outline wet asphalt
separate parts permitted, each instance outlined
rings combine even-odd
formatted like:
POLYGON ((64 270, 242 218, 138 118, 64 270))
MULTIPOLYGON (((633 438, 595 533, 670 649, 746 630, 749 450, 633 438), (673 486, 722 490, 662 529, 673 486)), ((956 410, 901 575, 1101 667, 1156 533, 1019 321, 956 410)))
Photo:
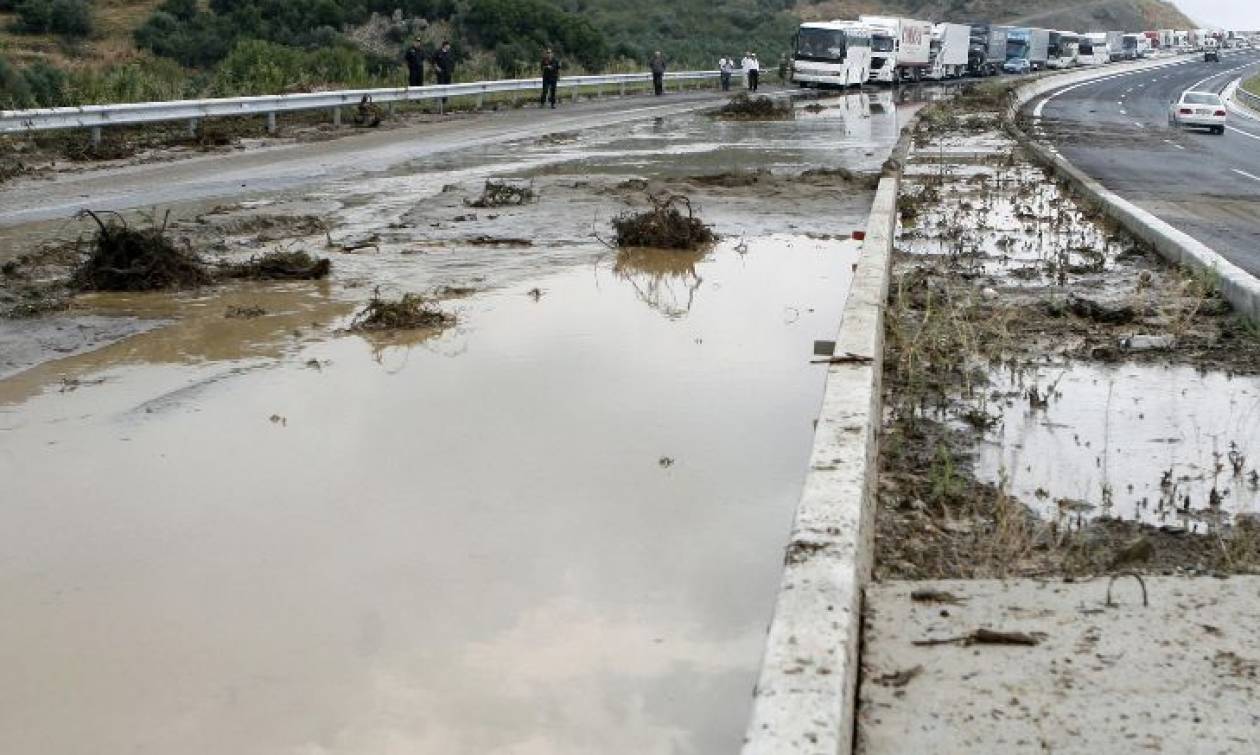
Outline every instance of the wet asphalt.
POLYGON ((0 188, 0 227, 70 218, 84 208, 113 211, 262 194, 383 171, 414 160, 521 139, 533 139, 549 134, 612 126, 646 118, 668 117, 724 102, 729 95, 708 89, 666 93, 662 98, 645 95, 614 96, 564 102, 557 110, 530 107, 474 114, 456 114, 394 129, 353 133, 346 127, 346 138, 299 141, 225 153, 202 154, 184 159, 129 164, 82 172, 67 172, 9 182, 0 188))
POLYGON ((1195 60, 1154 70, 1119 74, 1065 92, 1046 102, 1042 115, 1046 133, 1063 155, 1112 190, 1200 240, 1249 273, 1260 276, 1260 122, 1231 113, 1227 134, 1216 136, 1201 129, 1181 130, 1168 125, 1168 104, 1188 88, 1221 92, 1232 80, 1260 73, 1260 51, 1238 51, 1223 53, 1220 64, 1195 60))

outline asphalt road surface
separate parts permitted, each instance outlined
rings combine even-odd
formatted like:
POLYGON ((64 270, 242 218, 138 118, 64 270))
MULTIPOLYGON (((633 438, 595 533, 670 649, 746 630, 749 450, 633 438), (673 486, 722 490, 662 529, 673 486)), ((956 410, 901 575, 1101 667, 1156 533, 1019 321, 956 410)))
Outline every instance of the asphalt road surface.
POLYGON ((1052 93, 1048 98, 1030 103, 1032 111, 1041 110, 1041 133, 1070 161, 1114 191, 1209 246, 1246 271, 1260 278, 1260 116, 1253 120, 1232 112, 1227 133, 1219 137, 1201 129, 1181 130, 1168 125, 1169 103, 1187 89, 1221 91, 1234 79, 1260 73, 1260 51, 1241 51, 1224 53, 1219 64, 1197 60, 1152 70, 1117 75, 1052 93))
POLYGON ((497 112, 453 115, 438 122, 421 122, 397 128, 355 133, 347 127, 344 139, 304 141, 236 152, 207 154, 178 160, 150 162, 12 181, 0 188, 0 227, 68 218, 83 208, 114 211, 182 202, 208 201, 258 192, 274 192, 356 174, 385 171, 408 162, 438 154, 561 132, 603 127, 650 117, 663 117, 719 104, 730 96, 713 90, 692 90, 660 97, 644 96, 610 97, 563 104, 557 111, 532 107, 497 112))

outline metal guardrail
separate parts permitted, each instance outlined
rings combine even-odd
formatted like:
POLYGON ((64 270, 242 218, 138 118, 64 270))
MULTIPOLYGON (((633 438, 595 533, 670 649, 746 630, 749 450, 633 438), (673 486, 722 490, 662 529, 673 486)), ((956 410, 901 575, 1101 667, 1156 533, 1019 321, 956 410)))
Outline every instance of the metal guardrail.
MULTIPOLYGON (((331 111, 333 122, 340 125, 342 107, 357 106, 366 95, 375 104, 438 100, 441 107, 448 98, 475 97, 479 108, 488 94, 541 90, 542 79, 534 78, 413 87, 365 89, 293 94, 52 108, 0 112, 0 134, 19 134, 34 131, 80 128, 92 129, 93 142, 99 142, 102 128, 108 126, 133 125, 187 120, 192 132, 205 117, 267 116, 269 131, 275 131, 277 113, 327 109, 331 111)), ((568 77, 559 79, 558 89, 571 93, 574 98, 582 88, 617 86, 623 96, 628 85, 650 84, 650 73, 634 73, 568 77)), ((665 83, 719 81, 719 71, 689 71, 665 74, 665 83)))
POLYGON ((1255 111, 1260 112, 1260 97, 1244 89, 1241 84, 1234 90, 1234 98, 1244 105, 1255 111))

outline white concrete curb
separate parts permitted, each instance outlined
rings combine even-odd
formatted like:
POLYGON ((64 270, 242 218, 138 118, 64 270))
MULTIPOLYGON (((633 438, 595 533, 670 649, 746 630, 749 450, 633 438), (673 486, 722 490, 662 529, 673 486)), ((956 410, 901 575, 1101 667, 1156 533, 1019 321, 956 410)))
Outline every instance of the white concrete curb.
POLYGON ((1192 270, 1207 272, 1215 279, 1222 294, 1235 308, 1253 321, 1260 322, 1260 280, 1250 275, 1201 242, 1106 188, 1099 182, 1086 174, 1053 149, 1032 139, 1018 127, 1016 115, 1025 104, 1056 89, 1105 76, 1091 71, 1092 77, 1077 75, 1036 82, 1016 89, 1013 102, 1007 113, 1009 128, 1020 142, 1039 160, 1050 166, 1082 195, 1135 236, 1149 244, 1166 260, 1192 270))
POLYGON ((874 498, 880 418, 884 315, 888 291, 899 182, 895 175, 882 178, 874 200, 862 254, 856 268, 834 351, 872 357, 868 364, 831 364, 805 485, 785 559, 786 563, 742 752, 746 755, 849 753, 852 746, 863 590, 870 577, 873 560, 874 498))

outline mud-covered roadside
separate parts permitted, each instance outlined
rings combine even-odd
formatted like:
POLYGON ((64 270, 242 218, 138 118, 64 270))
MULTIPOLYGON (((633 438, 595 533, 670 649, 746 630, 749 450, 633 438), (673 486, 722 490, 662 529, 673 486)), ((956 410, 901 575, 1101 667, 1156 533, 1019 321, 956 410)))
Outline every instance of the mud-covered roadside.
MULTIPOLYGON (((703 151, 689 166, 669 154, 643 152, 643 141, 658 138, 658 125, 643 125, 602 137, 563 132, 503 146, 472 157, 441 158, 367 180, 350 180, 308 190, 220 204, 195 204, 131 211, 118 217, 135 228, 162 224, 173 246, 196 253, 210 269, 222 269, 275 253, 303 253, 331 260, 332 297, 362 304, 378 286, 392 296, 410 292, 439 297, 448 291, 470 292, 500 287, 550 268, 584 262, 612 236, 614 218, 650 206, 650 196, 681 195, 724 237, 742 239, 780 232, 846 239, 854 225, 837 207, 861 208, 868 201, 879 159, 873 152, 852 169, 825 162, 784 168, 773 151, 711 160, 703 151), (487 197, 487 182, 521 189, 520 196, 487 197), (620 164, 606 165, 609 149, 621 156, 620 164)), ((7 350, 4 368, 8 375, 50 360, 100 347, 152 327, 153 307, 136 308, 134 300, 105 294, 79 294, 68 284, 76 267, 86 259, 96 227, 89 218, 80 218, 4 230, 0 253, 0 341, 23 346, 7 350)), ((849 113, 846 99, 805 115, 808 124, 783 124, 783 128, 828 126, 838 114, 849 118, 850 130, 870 123, 865 111, 849 113)), ((744 133, 760 127, 750 123, 727 128, 742 151, 744 133)), ((696 114, 685 121, 697 129, 707 128, 712 118, 696 114)), ((176 299, 198 294, 174 292, 158 295, 176 299)), ((164 320, 180 307, 158 308, 164 320)))
MULTIPOLYGON (((328 111, 299 111, 279 114, 275 132, 268 132, 266 116, 202 118, 193 130, 184 122, 103 128, 99 142, 93 142, 87 129, 76 129, 40 132, 19 136, 0 135, 0 184, 19 179, 39 179, 67 173, 174 161, 207 154, 220 154, 298 144, 343 139, 376 131, 391 131, 430 124, 471 121, 486 113, 520 109, 537 103, 533 91, 491 97, 479 107, 472 98, 456 98, 443 107, 437 101, 349 106, 342 108, 341 125, 335 124, 328 111)), ((600 98, 586 92, 575 99, 565 95, 570 104, 600 98)))
MULTIPOLYGON (((268 132, 266 117, 227 117, 201 120, 192 132, 185 123, 161 123, 138 126, 118 126, 102 130, 101 141, 94 143, 86 129, 39 132, 21 136, 0 136, 0 184, 20 178, 38 178, 104 168, 165 162, 206 154, 217 154, 345 138, 372 131, 388 131, 430 123, 473 119, 483 111, 469 103, 456 103, 441 113, 436 103, 401 104, 392 110, 376 105, 344 108, 343 125, 335 125, 326 111, 303 111, 281 114, 276 132, 268 132)), ((520 108, 533 100, 525 97, 488 103, 484 112, 520 108)))
POLYGON ((1235 573, 1260 569, 1260 328, 1232 313, 1209 278, 1170 267, 1129 235, 1081 205, 1001 132, 998 111, 1004 98, 991 90, 923 113, 906 171, 887 325, 884 385, 885 427, 877 520, 877 574, 887 578, 972 578, 1022 576, 1083 578, 1112 571, 1235 573))

